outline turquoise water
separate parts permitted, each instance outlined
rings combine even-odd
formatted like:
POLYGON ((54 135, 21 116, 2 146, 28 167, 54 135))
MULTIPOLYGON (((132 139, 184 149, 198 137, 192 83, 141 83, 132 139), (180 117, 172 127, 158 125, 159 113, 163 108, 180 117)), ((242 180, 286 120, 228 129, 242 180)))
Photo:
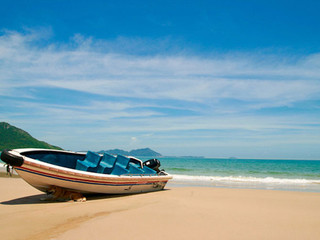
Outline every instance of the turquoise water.
POLYGON ((158 159, 161 161, 161 168, 163 168, 174 177, 170 184, 181 185, 188 185, 245 188, 265 189, 286 190, 320 192, 320 161, 300 160, 272 160, 238 159, 221 159, 203 158, 181 157, 163 157, 158 159))

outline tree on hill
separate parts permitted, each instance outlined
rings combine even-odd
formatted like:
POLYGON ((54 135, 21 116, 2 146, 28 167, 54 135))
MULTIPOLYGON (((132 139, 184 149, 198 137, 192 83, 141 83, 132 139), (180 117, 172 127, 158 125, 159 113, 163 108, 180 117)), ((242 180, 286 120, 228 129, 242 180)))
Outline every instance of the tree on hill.
POLYGON ((62 149, 62 148, 55 146, 49 144, 43 141, 40 141, 32 137, 30 134, 23 130, 11 125, 8 123, 4 122, 0 122, 0 151, 1 151, 5 149, 26 148, 35 148, 56 149, 62 149))

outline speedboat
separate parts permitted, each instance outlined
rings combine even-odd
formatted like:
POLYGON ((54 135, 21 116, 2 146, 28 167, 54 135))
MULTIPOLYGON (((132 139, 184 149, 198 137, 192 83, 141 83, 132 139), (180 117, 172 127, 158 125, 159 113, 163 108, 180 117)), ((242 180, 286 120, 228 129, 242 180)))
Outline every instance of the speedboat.
POLYGON ((135 157, 119 155, 115 156, 107 153, 99 154, 95 152, 89 151, 85 153, 60 150, 42 149, 34 149, 27 148, 23 149, 5 150, 1 153, 1 160, 5 162, 9 167, 11 166, 25 181, 40 191, 47 192, 50 187, 55 186, 84 194, 96 193, 111 194, 123 194, 147 192, 162 190, 168 181, 173 177, 160 168, 160 161, 156 159, 151 159, 144 162, 135 157))

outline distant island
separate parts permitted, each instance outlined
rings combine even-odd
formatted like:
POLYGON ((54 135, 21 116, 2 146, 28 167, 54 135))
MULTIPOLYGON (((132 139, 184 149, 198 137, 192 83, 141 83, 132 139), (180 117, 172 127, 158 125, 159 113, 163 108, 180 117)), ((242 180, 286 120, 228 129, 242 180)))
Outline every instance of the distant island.
POLYGON ((5 149, 26 148, 36 148, 53 149, 57 149, 62 150, 62 148, 49 144, 43 141, 40 141, 33 137, 27 132, 21 129, 11 125, 8 123, 4 122, 0 122, 0 151, 3 151, 5 149))
POLYGON ((162 156, 161 154, 149 148, 144 148, 140 149, 137 149, 129 151, 122 150, 120 149, 102 150, 98 152, 102 154, 106 152, 107 153, 116 155, 118 154, 122 155, 139 156, 159 157, 162 156))

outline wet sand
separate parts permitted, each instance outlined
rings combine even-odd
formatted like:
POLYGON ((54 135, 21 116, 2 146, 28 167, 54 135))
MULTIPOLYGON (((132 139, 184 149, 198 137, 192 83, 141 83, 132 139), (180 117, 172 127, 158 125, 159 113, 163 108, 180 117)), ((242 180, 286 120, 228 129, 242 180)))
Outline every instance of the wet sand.
POLYGON ((261 190, 235 189, 197 187, 167 187, 164 191, 149 193, 121 196, 113 195, 109 196, 103 195, 89 196, 87 202, 83 203, 71 202, 44 202, 39 199, 46 195, 35 189, 19 178, 0 177, 0 222, 2 239, 31 239, 35 240, 46 239, 68 240, 73 239, 149 239, 157 240, 164 239, 320 239, 320 193, 261 190))

